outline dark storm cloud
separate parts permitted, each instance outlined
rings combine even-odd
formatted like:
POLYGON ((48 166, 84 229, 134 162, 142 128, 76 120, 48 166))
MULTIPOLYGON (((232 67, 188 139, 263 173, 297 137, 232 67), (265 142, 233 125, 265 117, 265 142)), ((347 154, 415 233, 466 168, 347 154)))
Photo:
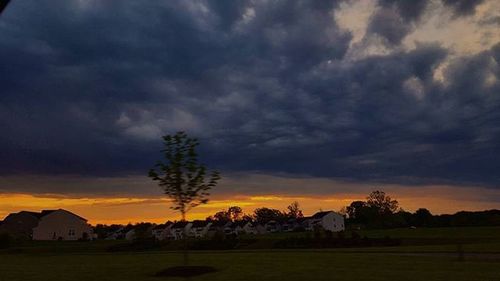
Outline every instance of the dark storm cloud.
MULTIPOLYGON (((395 51, 388 55, 369 56, 355 60, 344 59, 353 35, 338 26, 333 15, 339 4, 335 1, 193 1, 144 2, 122 1, 61 1, 14 1, 0 21, 0 131, 0 168, 2 174, 25 173, 97 175, 143 174, 158 157, 160 134, 183 130, 202 138, 204 156, 209 164, 225 171, 256 171, 403 183, 447 182, 498 185, 500 125, 499 68, 500 45, 477 54, 453 59, 445 69, 443 82, 434 78, 435 69, 448 57, 449 51, 436 44, 418 44, 415 49, 395 51)), ((372 18, 368 31, 383 36, 390 44, 398 45, 419 20, 427 5, 425 1, 380 1, 381 8, 372 18)))
POLYGON ((372 16, 368 28, 369 34, 377 34, 386 39, 390 45, 399 44, 404 37, 415 28, 415 22, 419 20, 428 4, 428 0, 416 1, 382 0, 378 2, 379 8, 372 16))
POLYGON ((471 15, 475 13, 475 10, 478 5, 484 2, 484 0, 443 0, 443 3, 448 6, 452 8, 454 12, 457 16, 462 16, 471 15))

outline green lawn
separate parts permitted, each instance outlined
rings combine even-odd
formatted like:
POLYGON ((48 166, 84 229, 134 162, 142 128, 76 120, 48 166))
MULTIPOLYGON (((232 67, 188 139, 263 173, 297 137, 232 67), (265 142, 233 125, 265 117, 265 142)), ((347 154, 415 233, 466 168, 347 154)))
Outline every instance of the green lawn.
MULTIPOLYGON (((325 280, 423 280, 427 281, 440 280, 477 280, 481 281, 500 280, 500 227, 482 228, 398 229, 365 231, 360 234, 370 237, 383 237, 387 236, 415 241, 419 239, 433 242, 429 245, 404 245, 396 247, 324 249, 310 250, 257 250, 203 251, 191 252, 191 264, 215 266, 220 271, 190 279, 191 280, 325 280), (458 261, 457 245, 448 240, 460 242, 465 253, 465 261, 458 261), (447 242, 442 244, 436 243, 440 241, 447 242)), ((158 251, 123 253, 109 253, 104 250, 117 241, 97 241, 95 242, 32 242, 11 249, 0 251, 0 281, 34 281, 38 280, 61 281, 118 280, 122 281, 159 280, 166 279, 153 277, 155 273, 169 266, 180 265, 181 253, 158 251)), ((275 239, 283 238, 281 233, 275 239)), ((274 237, 266 235, 266 240, 274 237)), ((184 280, 171 278, 167 280, 184 280)))
MULTIPOLYGON (((500 263, 498 259, 476 258, 460 262, 450 256, 410 256, 394 254, 368 253, 342 253, 326 251, 257 251, 255 252, 197 252, 191 254, 192 264, 201 265, 209 265, 219 268, 219 272, 190 279, 193 280, 359 280, 469 280, 500 280, 500 263)), ((0 256, 0 281, 18 281, 41 280, 45 281, 82 280, 122 280, 157 280, 162 279, 151 276, 156 272, 166 267, 180 264, 181 254, 154 252, 152 253, 105 254, 66 254, 52 255, 48 254, 30 255, 21 254, 0 256)))

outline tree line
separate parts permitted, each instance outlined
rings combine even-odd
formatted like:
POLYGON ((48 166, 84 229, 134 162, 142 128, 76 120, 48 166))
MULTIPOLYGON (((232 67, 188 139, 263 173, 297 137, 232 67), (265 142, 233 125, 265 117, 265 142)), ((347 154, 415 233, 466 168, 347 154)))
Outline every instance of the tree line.
POLYGON ((473 212, 467 211, 462 211, 452 214, 433 215, 427 208, 420 208, 413 212, 409 212, 399 207, 399 203, 384 192, 379 190, 373 192, 363 201, 354 201, 340 211, 346 216, 346 224, 352 227, 357 228, 361 227, 368 228, 386 228, 409 227, 441 227, 464 226, 500 226, 500 210, 490 210, 473 212))
POLYGON ((273 220, 278 222, 282 222, 286 221, 290 219, 296 219, 304 217, 303 213, 298 202, 294 201, 288 206, 286 210, 282 211, 277 209, 263 207, 255 209, 252 214, 244 214, 242 208, 238 206, 231 206, 226 210, 222 210, 217 212, 213 215, 206 218, 207 221, 224 222, 249 221, 256 222, 262 224, 266 223, 273 220))

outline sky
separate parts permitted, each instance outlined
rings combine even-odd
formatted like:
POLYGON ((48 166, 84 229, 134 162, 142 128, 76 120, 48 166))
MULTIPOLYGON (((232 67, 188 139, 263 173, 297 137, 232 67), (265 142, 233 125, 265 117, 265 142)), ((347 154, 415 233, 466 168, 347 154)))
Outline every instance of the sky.
POLYGON ((372 190, 381 189, 399 201, 402 208, 411 211, 423 206, 435 213, 500 208, 500 2, 495 0, 441 0, 399 1, 395 0, 283 1, 274 0, 180 1, 19 0, 11 2, 0 18, 0 219, 13 211, 65 208, 86 217, 92 223, 160 222, 179 218, 157 185, 147 178, 147 172, 161 156, 161 135, 183 131, 200 139, 200 156, 207 167, 220 170, 224 179, 213 191, 211 203, 194 209, 188 218, 201 218, 232 205, 239 205, 247 212, 262 206, 283 209, 294 200, 298 200, 307 215, 321 210, 337 210, 355 200, 364 199, 372 190))

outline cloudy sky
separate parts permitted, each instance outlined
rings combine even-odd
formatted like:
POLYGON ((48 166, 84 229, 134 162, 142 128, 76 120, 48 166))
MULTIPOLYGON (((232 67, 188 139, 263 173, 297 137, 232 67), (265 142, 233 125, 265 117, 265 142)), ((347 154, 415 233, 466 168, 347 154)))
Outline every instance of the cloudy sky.
POLYGON ((195 211, 193 217, 199 217, 232 204, 239 204, 249 211, 262 205, 283 208, 294 199, 300 200, 307 214, 321 209, 337 209, 355 199, 363 199, 372 189, 383 189, 401 201, 402 207, 409 210, 425 206, 435 213, 500 208, 500 14, 500 2, 495 0, 353 1, 271 1, 179 1, 17 0, 9 5, 0 18, 0 218, 14 210, 64 207, 78 212, 95 222, 159 221, 175 217, 157 186, 146 177, 147 171, 160 156, 160 136, 182 130, 201 139, 202 158, 207 165, 220 170, 225 178, 214 192, 212 203, 195 211))

